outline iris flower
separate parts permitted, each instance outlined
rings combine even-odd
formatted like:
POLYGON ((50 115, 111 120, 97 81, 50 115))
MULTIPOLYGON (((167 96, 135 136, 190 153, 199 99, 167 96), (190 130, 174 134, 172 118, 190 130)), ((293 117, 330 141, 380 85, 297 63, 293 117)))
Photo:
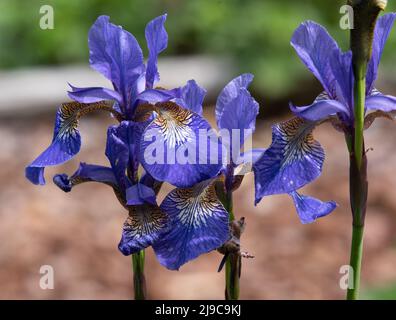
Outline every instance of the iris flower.
POLYGON ((202 104, 206 92, 192 79, 185 86, 170 90, 154 87, 160 78, 157 69, 157 55, 167 47, 168 37, 164 27, 166 14, 149 22, 145 32, 149 56, 146 65, 143 60, 142 51, 133 35, 109 22, 109 16, 100 16, 89 31, 90 65, 112 82, 113 89, 96 87, 80 88, 73 87, 69 94, 74 101, 62 105, 57 112, 53 139, 50 146, 26 168, 26 177, 35 184, 44 184, 44 167, 62 164, 71 159, 79 152, 81 144, 78 122, 82 116, 96 110, 103 110, 112 114, 119 123, 108 128, 107 136, 106 155, 110 163, 110 167, 81 163, 74 175, 58 174, 53 179, 56 185, 68 193, 75 186, 84 182, 98 182, 111 186, 120 202, 128 211, 128 217, 124 224, 119 249, 125 255, 133 254, 149 246, 153 246, 161 263, 169 269, 177 269, 186 262, 221 246, 228 239, 228 215, 216 196, 213 177, 217 177, 222 169, 222 143, 202 115, 202 104), (146 153, 154 143, 167 153, 187 154, 187 163, 151 162, 146 153), (177 187, 164 200, 161 205, 157 204, 156 196, 164 180, 177 187), (203 145, 205 152, 194 152, 203 145), (140 170, 145 173, 139 178, 140 170))
POLYGON ((112 187, 116 196, 124 208, 129 212, 123 226, 121 239, 118 248, 125 255, 130 255, 148 247, 153 246, 159 262, 169 269, 176 270, 189 261, 222 245, 228 239, 228 214, 215 195, 214 181, 210 180, 203 181, 197 184, 192 188, 177 188, 170 192, 159 206, 156 197, 161 187, 162 183, 145 173, 136 183, 132 183, 128 171, 137 154, 134 142, 135 124, 128 121, 124 121, 118 126, 109 127, 106 149, 106 155, 110 163, 110 167, 81 163, 77 171, 70 178, 65 174, 55 175, 54 182, 65 192, 71 191, 73 187, 85 182, 96 182, 103 183, 112 187))
MULTIPOLYGON (((318 142, 313 138, 312 132, 319 124, 329 121, 339 130, 351 135, 353 131, 354 121, 353 98, 354 79, 352 67, 352 51, 342 52, 335 41, 323 27, 313 22, 309 21, 299 25, 292 38, 291 43, 301 60, 320 82, 324 90, 311 105, 299 107, 290 105, 292 111, 296 117, 273 126, 273 139, 271 147, 265 151, 254 167, 256 190, 256 204, 264 196, 287 193, 293 197, 300 218, 303 223, 309 223, 332 212, 337 205, 333 202, 321 202, 320 200, 298 194, 297 190, 316 179, 321 174, 324 157, 324 151, 318 142)), ((382 94, 374 86, 383 49, 394 22, 396 14, 392 13, 383 16, 378 20, 375 28, 372 51, 372 56, 368 64, 366 81, 367 89, 365 105, 365 127, 368 128, 377 116, 391 117, 390 113, 396 110, 396 97, 382 94)))
MULTIPOLYGON (((211 130, 209 123, 200 114, 202 108, 199 104, 206 92, 191 79, 184 87, 168 90, 153 87, 159 80, 159 74, 157 68, 157 55, 167 47, 168 36, 164 27, 166 14, 154 19, 148 23, 145 32, 149 56, 145 65, 141 48, 133 35, 110 22, 108 16, 100 16, 90 29, 88 39, 91 67, 106 77, 113 84, 113 89, 97 87, 79 88, 72 86, 68 96, 77 102, 63 104, 57 112, 52 143, 45 151, 26 168, 26 177, 34 184, 45 184, 44 167, 58 165, 71 159, 79 152, 81 145, 81 138, 78 129, 79 118, 95 110, 104 110, 111 113, 117 120, 122 121, 142 122, 152 116, 151 122, 146 126, 145 130, 151 132, 156 131, 162 134, 164 149, 177 149, 194 142, 200 137, 199 130, 211 130)), ((177 186, 186 187, 212 177, 217 174, 220 169, 220 163, 203 165, 189 163, 178 166, 177 170, 170 170, 166 164, 149 164, 143 159, 139 159, 147 171, 157 180, 166 181, 177 186)), ((135 169, 138 164, 132 164, 135 169)))
POLYGON ((201 182, 189 188, 177 188, 170 192, 161 205, 161 209, 169 214, 169 222, 171 226, 153 246, 158 259, 170 269, 178 269, 180 265, 194 258, 202 253, 211 251, 218 248, 232 237, 229 227, 229 214, 224 207, 221 201, 223 191, 219 188, 237 188, 242 179, 242 171, 234 176, 234 168, 248 166, 253 161, 255 156, 259 151, 253 150, 239 156, 239 151, 245 141, 254 130, 256 117, 258 113, 259 106, 246 89, 254 77, 249 74, 243 74, 230 82, 222 91, 217 99, 216 110, 216 118, 218 127, 221 131, 222 142, 223 146, 221 161, 222 168, 218 175, 210 179, 201 182), (235 148, 234 157, 229 153, 235 148), (232 136, 232 130, 237 133, 232 136))
MULTIPOLYGON (((231 238, 229 226, 229 214, 221 202, 218 188, 219 182, 223 188, 225 182, 230 181, 230 188, 236 188, 241 181, 242 173, 234 177, 234 167, 248 165, 261 150, 253 150, 241 157, 235 156, 237 161, 230 160, 230 155, 222 154, 221 170, 215 177, 198 182, 191 187, 180 187, 172 190, 158 207, 156 199, 161 183, 146 172, 136 184, 128 176, 128 168, 132 167, 142 145, 134 143, 151 119, 139 123, 124 121, 118 126, 109 127, 106 154, 112 168, 81 163, 79 168, 70 178, 65 174, 55 176, 54 181, 63 190, 67 192, 80 183, 94 181, 110 185, 123 206, 128 210, 129 214, 125 222, 119 247, 120 251, 127 256, 152 245, 160 263, 172 270, 178 270, 182 265, 204 253, 217 249, 231 238)), ((224 135, 235 140, 221 141, 228 144, 231 150, 233 146, 238 149, 254 130, 256 117, 258 113, 258 104, 246 90, 253 77, 249 74, 244 74, 231 81, 223 90, 219 96, 216 107, 216 115, 218 126, 226 132, 236 130, 237 135, 224 135)), ((177 102, 189 108, 195 107, 198 113, 202 113, 202 99, 193 94, 190 99, 182 98, 177 102)))

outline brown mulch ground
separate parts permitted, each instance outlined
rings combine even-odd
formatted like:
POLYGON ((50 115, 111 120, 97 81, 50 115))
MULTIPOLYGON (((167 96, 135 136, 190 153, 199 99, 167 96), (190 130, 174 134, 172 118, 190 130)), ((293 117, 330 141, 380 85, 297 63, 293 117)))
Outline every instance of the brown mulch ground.
MULTIPOLYGON (((79 160, 94 163, 107 164, 104 156, 105 132, 109 120, 103 117, 87 118, 82 121, 83 149, 77 158, 62 168, 47 170, 48 185, 44 187, 33 186, 24 179, 24 166, 46 147, 52 136, 52 118, 1 121, 0 178, 2 185, 0 192, 0 298, 41 299, 130 299, 132 295, 130 258, 122 256, 117 249, 122 225, 126 215, 108 187, 96 184, 83 184, 67 195, 50 183, 50 178, 56 171, 73 172, 79 160), (53 265, 55 272, 55 290, 43 290, 39 288, 40 265, 53 265)), ((253 206, 254 196, 253 180, 250 175, 235 194, 235 211, 238 216, 246 216, 247 226, 242 243, 243 249, 255 255, 255 259, 244 261, 241 283, 241 298, 249 299, 342 299, 345 293, 339 286, 339 267, 348 263, 349 255, 351 214, 348 205, 348 158, 342 135, 334 131, 330 125, 324 125, 316 130, 316 137, 328 152, 322 177, 303 191, 325 200, 334 199, 340 206, 333 214, 310 225, 301 225, 288 196, 275 196, 263 199, 257 207, 253 206)), ((395 144, 396 132, 394 124, 386 120, 378 120, 367 133, 366 146, 376 148, 368 153, 370 189, 366 232, 363 277, 363 288, 396 282, 396 199, 395 195, 396 179, 393 166, 396 162, 395 144)), ((215 252, 205 255, 183 267, 179 272, 169 271, 160 266, 150 248, 147 252, 147 276, 149 297, 159 299, 223 299, 223 275, 216 272, 221 256, 215 252)), ((270 141, 270 126, 268 120, 258 123, 254 146, 266 147, 270 141)))

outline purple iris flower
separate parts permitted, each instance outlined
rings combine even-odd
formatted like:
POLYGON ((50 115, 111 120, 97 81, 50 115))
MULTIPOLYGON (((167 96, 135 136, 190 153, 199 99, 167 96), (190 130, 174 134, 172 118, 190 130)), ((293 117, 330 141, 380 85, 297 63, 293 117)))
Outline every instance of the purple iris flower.
POLYGON ((114 192, 122 206, 128 210, 128 216, 124 224, 121 241, 118 247, 123 254, 128 255, 135 253, 151 245, 160 238, 162 233, 168 228, 168 214, 157 205, 156 196, 162 183, 152 178, 149 174, 145 173, 140 179, 132 176, 132 168, 135 162, 134 158, 136 154, 136 150, 139 146, 133 143, 135 140, 135 134, 143 128, 135 128, 143 125, 138 123, 134 123, 130 121, 123 121, 117 126, 112 126, 108 129, 107 136, 106 155, 110 163, 110 167, 81 163, 77 171, 70 177, 65 174, 55 175, 53 179, 54 183, 65 192, 70 192, 75 186, 85 182, 97 182, 106 184, 113 188, 114 192))
MULTIPOLYGON (((154 87, 159 80, 156 56, 166 48, 168 37, 164 27, 166 14, 149 22, 145 31, 149 55, 146 65, 143 60, 142 51, 134 37, 120 27, 110 23, 107 16, 100 16, 89 31, 90 65, 112 82, 113 89, 96 87, 80 88, 73 87, 69 95, 75 101, 61 105, 57 113, 52 144, 26 168, 26 177, 35 184, 44 184, 44 168, 64 163, 74 157, 80 150, 81 140, 77 125, 81 117, 95 110, 104 110, 113 115, 118 124, 108 127, 106 153, 110 167, 81 163, 74 175, 59 174, 54 176, 53 182, 67 193, 76 185, 86 182, 99 182, 111 186, 120 202, 130 213, 125 221, 119 248, 124 255, 132 254, 152 245, 155 249, 160 262, 169 269, 178 269, 181 265, 203 253, 216 249, 226 241, 228 236, 228 215, 215 195, 214 180, 222 170, 222 143, 202 114, 202 104, 206 92, 192 79, 183 87, 167 90, 154 87), (166 155, 171 152, 184 155, 187 151, 194 150, 186 163, 152 162, 147 156, 154 141, 166 155), (159 207, 155 198, 164 180, 178 187, 168 195, 159 207), (139 179, 138 168, 143 166, 144 174, 139 179), (205 152, 196 148, 205 146, 205 152)), ((154 150, 155 155, 159 154, 158 150, 154 150)))
MULTIPOLYGON (((201 182, 190 188, 176 188, 170 193, 161 204, 161 208, 169 214, 169 223, 170 227, 153 247, 160 262, 171 269, 178 269, 180 265, 202 254, 218 248, 230 238, 229 223, 229 214, 225 209, 218 197, 217 182, 229 189, 235 189, 241 180, 242 171, 234 176, 234 169, 238 166, 245 167, 249 166, 260 150, 252 150, 239 156, 239 152, 245 140, 254 130, 259 107, 248 91, 247 88, 254 77, 249 74, 243 74, 230 82, 222 91, 217 99, 216 110, 216 118, 218 127, 224 135, 220 134, 223 146, 221 159, 222 169, 219 175, 201 182), (231 156, 233 148, 237 149, 236 156, 231 156), (230 134, 234 130, 235 135, 230 134)), ((198 113, 202 112, 202 100, 195 109, 198 113)), ((184 97, 184 101, 190 101, 191 99, 184 97)), ((195 105, 191 101, 189 105, 195 105)))
MULTIPOLYGON (((297 190, 316 179, 321 174, 324 157, 324 151, 318 142, 314 140, 312 132, 315 127, 324 122, 331 121, 337 129, 342 129, 348 134, 353 133, 354 115, 354 107, 353 95, 354 79, 352 67, 352 52, 342 52, 335 41, 323 27, 313 22, 308 21, 299 26, 292 37, 291 44, 302 61, 321 83, 324 90, 311 105, 298 107, 291 104, 291 110, 297 117, 274 126, 272 143, 270 147, 254 165, 256 192, 256 203, 260 201, 263 196, 286 193, 291 195, 293 199, 300 218, 303 223, 309 223, 320 217, 327 215, 335 209, 336 205, 333 201, 323 202, 314 198, 298 194, 297 190)), ((396 14, 392 13, 385 15, 378 19, 375 29, 372 50, 372 56, 368 64, 366 82, 367 89, 365 106, 366 118, 366 128, 370 125, 374 116, 386 114, 396 110, 396 98, 379 92, 374 86, 383 49, 394 22, 396 14)))
MULTIPOLYGON (((262 150, 251 150, 240 155, 239 152, 245 140, 254 131, 256 118, 258 113, 259 105, 246 89, 254 77, 249 74, 243 74, 230 82, 222 91, 217 99, 216 110, 216 118, 223 146, 223 151, 221 160, 222 169, 219 175, 201 182, 189 188, 177 188, 170 192, 159 207, 169 214, 169 228, 153 246, 158 259, 164 265, 171 269, 178 269, 181 265, 203 253, 209 252, 219 247, 230 238, 229 221, 229 214, 223 206, 218 196, 218 182, 227 189, 235 189, 241 181, 242 174, 249 171, 246 167, 251 167, 253 161, 262 150), (241 171, 234 175, 234 170, 238 167, 242 167, 241 171), (233 148, 236 156, 232 157, 233 148)), ((190 105, 196 105, 198 114, 202 112, 202 100, 195 104, 192 99, 193 95, 188 100, 185 96, 183 101, 190 101, 190 105)))
MULTIPOLYGON (((146 122, 147 118, 152 118, 140 135, 145 136, 146 131, 152 132, 156 130, 165 150, 176 150, 194 142, 201 136, 197 133, 201 130, 211 131, 210 125, 201 115, 202 101, 206 92, 196 84, 194 80, 189 81, 184 87, 167 90, 153 87, 159 80, 159 74, 157 68, 157 55, 167 47, 168 38, 164 25, 167 15, 163 15, 154 19, 148 23, 145 32, 149 54, 146 65, 143 60, 142 51, 134 36, 120 27, 109 22, 109 16, 100 16, 90 29, 88 42, 90 51, 90 66, 101 73, 113 83, 113 89, 96 87, 78 88, 71 86, 72 90, 68 95, 77 102, 64 104, 59 108, 56 118, 53 139, 51 145, 36 159, 26 169, 26 176, 33 184, 45 184, 44 167, 58 165, 71 159, 79 152, 81 145, 81 138, 78 129, 79 119, 84 115, 96 110, 104 110, 109 112, 120 121, 146 122)), ((150 164, 142 158, 138 160, 152 176, 158 180, 165 181, 180 187, 187 187, 216 175, 222 167, 219 163, 202 165, 190 162, 178 165, 177 170, 170 170, 169 165, 156 163, 150 164)), ((146 149, 148 141, 137 136, 135 143, 142 141, 142 153, 146 149)))
POLYGON ((129 121, 123 121, 117 126, 111 126, 108 130, 106 150, 106 154, 111 166, 107 167, 82 163, 76 172, 70 177, 65 174, 56 175, 53 179, 56 185, 66 192, 71 191, 73 187, 85 182, 96 182, 103 183, 112 187, 119 201, 128 211, 128 216, 124 224, 119 249, 124 255, 130 255, 150 246, 153 246, 158 259, 162 265, 172 270, 177 270, 184 264, 200 255, 216 249, 222 245, 229 237, 228 214, 221 203, 216 194, 215 185, 217 178, 202 181, 189 188, 176 188, 168 194, 159 206, 156 197, 162 183, 146 172, 140 179, 133 177, 133 167, 139 154, 140 144, 134 143, 140 131, 144 130, 145 124, 129 121))

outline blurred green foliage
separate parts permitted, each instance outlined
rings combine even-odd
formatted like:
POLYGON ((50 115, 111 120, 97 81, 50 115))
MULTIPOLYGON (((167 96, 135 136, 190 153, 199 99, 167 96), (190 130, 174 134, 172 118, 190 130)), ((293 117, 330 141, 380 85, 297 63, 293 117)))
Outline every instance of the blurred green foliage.
POLYGON ((384 287, 376 288, 372 288, 367 290, 363 292, 361 298, 367 300, 396 300, 396 282, 391 284, 384 287))
MULTIPOLYGON (((87 32, 98 15, 105 14, 111 16, 111 21, 122 26, 134 34, 145 51, 144 32, 145 24, 152 18, 165 12, 169 14, 166 26, 169 34, 169 45, 165 55, 200 54, 210 54, 233 57, 239 72, 253 72, 256 76, 254 84, 259 91, 273 97, 286 95, 291 88, 295 88, 301 77, 310 77, 288 43, 295 28, 304 20, 315 20, 328 28, 328 30, 346 50, 349 36, 348 32, 339 28, 340 6, 345 4, 346 0, 329 0, 325 1, 311 0, 133 0, 126 1, 120 0, 0 0, 0 68, 11 68, 35 65, 43 65, 66 64, 80 62, 88 64, 87 32), (53 6, 55 14, 55 28, 51 30, 40 30, 39 25, 40 14, 38 9, 45 4, 53 6)), ((396 4, 392 3, 388 7, 388 11, 396 10, 396 4)), ((396 42, 396 35, 392 39, 392 47, 396 42)))

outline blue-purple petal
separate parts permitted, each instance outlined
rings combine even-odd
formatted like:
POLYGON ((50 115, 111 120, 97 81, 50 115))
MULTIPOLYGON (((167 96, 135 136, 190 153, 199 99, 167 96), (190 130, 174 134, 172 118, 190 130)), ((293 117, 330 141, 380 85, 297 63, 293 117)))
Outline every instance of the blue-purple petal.
POLYGON ((158 194, 162 186, 163 182, 157 180, 152 177, 149 173, 145 172, 142 176, 140 180, 140 183, 154 190, 155 194, 158 194))
POLYGON ((302 195, 296 192, 291 192, 290 195, 293 200, 299 217, 302 223, 305 224, 312 223, 317 219, 325 216, 332 212, 338 205, 333 201, 323 202, 321 200, 308 196, 302 195))
POLYGON ((187 189, 176 189, 170 192, 161 204, 161 209, 169 215, 169 223, 170 227, 160 240, 153 244, 156 255, 160 263, 169 269, 173 270, 177 270, 184 264, 200 255, 214 250, 222 245, 229 238, 228 213, 217 198, 213 183, 205 181, 191 188, 187 189))
MULTIPOLYGON (((352 67, 352 52, 350 51, 344 53, 340 53, 339 49, 335 49, 333 53, 330 57, 330 64, 335 80, 333 89, 335 97, 341 102, 348 107, 349 110, 352 110, 353 106, 353 95, 354 77, 352 67)), ((353 117, 349 115, 346 116, 353 120, 353 117)))
POLYGON ((157 68, 157 59, 159 54, 166 49, 168 41, 168 35, 166 31, 164 26, 166 19, 167 15, 165 14, 158 17, 149 22, 146 27, 145 34, 149 55, 147 64, 146 77, 146 88, 151 89, 158 80, 159 82, 159 74, 157 68))
POLYGON ((338 51, 341 54, 340 50, 336 42, 328 33, 325 28, 311 21, 308 21, 301 24, 294 33, 291 40, 291 44, 302 61, 321 83, 326 92, 330 95, 331 98, 334 98, 334 82, 335 80, 329 62, 330 55, 338 51))
POLYGON ((396 97, 388 95, 378 94, 378 93, 367 97, 365 102, 366 108, 367 111, 371 111, 380 110, 386 112, 391 112, 396 110, 396 97))
POLYGON ((195 80, 189 80, 185 86, 181 88, 180 93, 180 97, 174 101, 179 105, 196 113, 202 115, 203 110, 202 105, 203 107, 203 101, 206 94, 206 90, 201 87, 197 84, 195 80))
POLYGON ((71 191, 73 186, 69 177, 67 174, 58 174, 53 177, 53 181, 55 185, 65 192, 69 192, 71 191))
POLYGON ((145 204, 146 205, 133 206, 129 207, 129 215, 123 226, 122 237, 118 247, 121 252, 125 255, 130 255, 146 248, 156 242, 167 229, 169 227, 167 214, 162 211, 158 206, 145 204))
POLYGON ((58 165, 68 161, 72 158, 79 152, 81 145, 81 137, 77 128, 78 122, 78 112, 82 106, 77 103, 69 103, 67 104, 63 104, 58 110, 56 115, 53 139, 50 146, 35 159, 25 170, 26 177, 34 184, 45 184, 44 173, 44 167, 58 165))
POLYGON ((189 187, 199 182, 216 176, 219 172, 222 166, 222 147, 217 136, 206 120, 197 114, 181 107, 171 102, 156 104, 157 116, 145 130, 141 141, 140 156, 140 161, 147 172, 155 179, 161 181, 165 181, 178 187, 189 187))
POLYGON ((222 117, 224 110, 225 106, 229 104, 231 100, 235 99, 238 95, 241 88, 247 89, 254 77, 252 74, 243 74, 235 78, 228 83, 223 89, 219 95, 217 99, 215 112, 217 123, 220 128, 219 122, 222 117))
POLYGON ((115 125, 108 128, 107 137, 106 149, 105 153, 112 167, 114 173, 116 177, 118 184, 122 190, 126 190, 131 184, 131 183, 126 175, 127 168, 130 163, 130 150, 131 136, 133 128, 133 123, 126 121, 122 121, 119 125, 115 125))
POLYGON ((306 106, 297 107, 290 103, 290 108, 293 113, 297 116, 310 121, 319 121, 327 118, 332 115, 339 113, 343 114, 349 117, 349 107, 340 102, 336 100, 316 100, 313 104, 306 106))
POLYGON ((181 89, 178 88, 170 90, 158 89, 148 89, 142 92, 137 96, 136 100, 146 102, 151 104, 155 104, 159 102, 164 102, 169 101, 176 98, 180 96, 180 90, 181 89))
POLYGON ((108 112, 114 112, 112 101, 101 101, 95 103, 85 104, 74 102, 62 104, 58 110, 56 115, 53 138, 50 146, 33 161, 26 169, 25 173, 27 178, 34 184, 45 184, 44 173, 44 168, 48 166, 53 166, 61 164, 71 159, 79 152, 81 145, 81 137, 78 128, 80 117, 96 110, 104 110, 108 112))
POLYGON ((44 167, 36 167, 29 165, 29 166, 25 168, 25 174, 26 178, 34 184, 39 185, 43 185, 45 184, 44 171, 44 167))
POLYGON ((91 103, 98 102, 104 100, 113 100, 119 102, 117 103, 122 103, 122 97, 115 91, 110 89, 99 87, 91 87, 81 88, 75 87, 70 84, 72 91, 68 91, 68 96, 72 99, 81 103, 91 103))
POLYGON ((396 13, 390 13, 384 15, 377 20, 376 26, 374 31, 374 35, 372 47, 372 55, 367 67, 367 74, 366 79, 367 91, 369 94, 374 87, 375 81, 377 77, 378 69, 383 50, 386 42, 394 23, 396 17, 396 13))
POLYGON ((137 183, 126 190, 126 193, 127 205, 141 205, 146 203, 150 204, 155 205, 157 204, 156 199, 156 195, 153 189, 141 183, 137 183))
POLYGON ((122 109, 125 111, 133 101, 138 92, 138 80, 145 71, 142 52, 140 47, 134 36, 120 27, 109 22, 109 16, 100 16, 91 28, 89 34, 90 63, 93 68, 102 74, 113 83, 115 90, 121 94, 123 99, 122 109))
POLYGON ((222 143, 229 147, 231 155, 231 160, 235 163, 239 156, 239 152, 245 141, 255 130, 255 124, 259 109, 259 105, 245 88, 241 87, 238 91, 236 97, 224 105, 222 114, 218 120, 218 125, 222 133, 222 143))
POLYGON ((255 163, 253 167, 255 178, 255 202, 258 203, 263 196, 293 192, 314 180, 321 174, 324 157, 324 151, 318 142, 313 138, 312 131, 317 123, 306 121, 300 118, 295 118, 273 126, 272 131, 272 144, 255 163))
POLYGON ((99 165, 95 165, 83 163, 80 163, 78 170, 71 176, 64 174, 58 174, 53 177, 53 182, 61 189, 66 192, 70 192, 74 186, 86 182, 97 182, 105 184, 117 189, 118 187, 116 178, 111 168, 99 165))

